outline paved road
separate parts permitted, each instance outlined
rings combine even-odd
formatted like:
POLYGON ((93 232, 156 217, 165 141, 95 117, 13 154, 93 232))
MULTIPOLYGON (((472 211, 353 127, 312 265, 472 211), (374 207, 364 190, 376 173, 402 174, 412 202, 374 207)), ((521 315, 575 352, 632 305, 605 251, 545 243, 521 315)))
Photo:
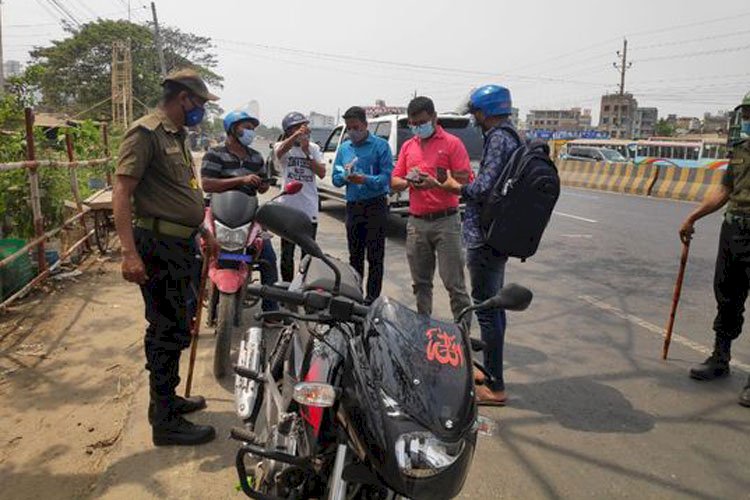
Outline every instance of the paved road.
MULTIPOLYGON (((750 498, 750 411, 736 405, 736 396, 746 379, 750 355, 746 338, 737 343, 736 356, 740 366, 729 380, 713 384, 697 384, 686 376, 689 365, 705 357, 713 311, 710 283, 719 222, 716 216, 701 225, 693 247, 677 329, 679 335, 669 362, 660 361, 661 331, 669 307, 680 247, 675 234, 679 223, 693 205, 580 190, 565 190, 540 252, 528 263, 511 262, 507 280, 521 283, 535 290, 535 302, 527 312, 511 314, 506 363, 510 406, 481 410, 498 425, 494 436, 482 438, 462 498, 750 498)), ((170 497, 207 498, 237 498, 230 486, 237 483, 232 468, 234 444, 224 439, 194 450, 152 449, 147 426, 142 415, 147 395, 143 386, 135 396, 134 413, 123 432, 123 442, 106 475, 99 483, 94 495, 112 498, 170 497)), ((230 387, 218 385, 210 376, 211 337, 201 337, 196 389, 209 396, 210 409, 194 419, 216 425, 224 434, 233 423, 230 387)), ((388 231, 386 294, 413 305, 405 253, 403 221, 394 219, 388 231)), ((332 202, 326 202, 318 241, 330 253, 345 258, 343 209, 332 202)), ((436 286, 435 312, 448 316, 447 295, 436 286)))

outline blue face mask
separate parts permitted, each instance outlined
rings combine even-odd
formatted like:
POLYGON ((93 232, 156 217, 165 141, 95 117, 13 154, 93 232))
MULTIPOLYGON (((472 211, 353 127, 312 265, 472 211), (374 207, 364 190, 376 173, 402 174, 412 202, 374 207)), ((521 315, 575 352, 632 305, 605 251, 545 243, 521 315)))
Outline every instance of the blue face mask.
POLYGON ((187 111, 184 111, 185 115, 185 126, 190 127, 195 126, 199 124, 203 121, 205 113, 205 108, 200 106, 196 106, 191 109, 187 111))
POLYGON ((433 135, 435 131, 435 128, 432 122, 428 122, 417 126, 409 126, 413 134, 423 139, 427 139, 433 135))
POLYGON ((249 147, 253 142, 256 136, 255 131, 250 129, 244 129, 240 135, 236 137, 240 143, 246 147, 249 147))
POLYGON ((750 120, 742 120, 741 125, 741 134, 745 137, 750 137, 750 120))

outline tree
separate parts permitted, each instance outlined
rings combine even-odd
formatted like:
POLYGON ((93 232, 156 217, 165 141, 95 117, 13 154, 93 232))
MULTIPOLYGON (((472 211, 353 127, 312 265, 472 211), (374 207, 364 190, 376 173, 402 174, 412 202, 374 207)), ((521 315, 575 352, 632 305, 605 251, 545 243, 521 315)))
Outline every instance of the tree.
MULTIPOLYGON (((24 76, 26 87, 35 87, 41 92, 42 98, 39 104, 41 108, 80 116, 84 118, 110 119, 111 107, 108 100, 111 94, 112 42, 130 39, 132 61, 134 104, 134 114, 139 115, 157 103, 160 95, 161 74, 153 34, 149 27, 122 20, 108 20, 100 19, 77 28, 67 27, 68 38, 53 41, 50 47, 36 47, 30 54, 32 61, 24 76)), ((217 64, 216 56, 211 51, 213 47, 210 39, 183 32, 175 28, 166 27, 162 30, 167 70, 191 66, 201 73, 209 85, 220 88, 223 78, 213 71, 217 64)))
POLYGON ((675 135, 675 127, 669 122, 664 119, 659 119, 655 127, 655 132, 656 136, 663 137, 669 137, 675 135))

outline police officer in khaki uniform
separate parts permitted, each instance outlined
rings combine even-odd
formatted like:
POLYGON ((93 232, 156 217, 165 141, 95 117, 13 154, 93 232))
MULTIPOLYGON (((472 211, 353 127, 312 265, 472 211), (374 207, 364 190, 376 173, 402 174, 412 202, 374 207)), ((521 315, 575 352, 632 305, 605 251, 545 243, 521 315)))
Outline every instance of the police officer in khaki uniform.
POLYGON ((200 232, 208 243, 209 252, 216 251, 217 243, 203 228, 204 206, 203 195, 196 177, 192 156, 186 145, 187 133, 185 127, 195 126, 203 120, 205 102, 219 99, 210 93, 199 75, 191 70, 181 70, 167 76, 162 84, 163 96, 157 110, 136 121, 127 132, 120 148, 113 194, 113 205, 116 227, 122 246, 122 274, 127 281, 139 284, 145 305, 145 316, 148 323, 144 341, 150 388, 149 418, 154 445, 195 445, 211 441, 215 436, 215 430, 209 426, 196 425, 184 419, 181 415, 205 408, 206 404, 203 397, 183 398, 175 394, 179 382, 179 364, 181 351, 190 345, 190 324, 197 307, 197 284, 194 279, 199 275, 199 251, 196 244, 196 235, 200 232))
MULTIPOLYGON (((684 243, 690 240, 694 232, 694 223, 701 218, 718 210, 728 203, 727 209, 722 226, 714 280, 714 287, 717 304, 717 314, 714 322, 715 344, 713 353, 705 362, 692 368, 690 372, 691 377, 698 380, 712 380, 728 376, 730 371, 731 343, 740 336, 744 320, 743 315, 750 285, 750 92, 736 110, 741 116, 738 130, 732 141, 729 164, 720 186, 689 216, 680 229, 680 236, 684 243)), ((739 405, 750 407, 750 378, 739 398, 739 405)))

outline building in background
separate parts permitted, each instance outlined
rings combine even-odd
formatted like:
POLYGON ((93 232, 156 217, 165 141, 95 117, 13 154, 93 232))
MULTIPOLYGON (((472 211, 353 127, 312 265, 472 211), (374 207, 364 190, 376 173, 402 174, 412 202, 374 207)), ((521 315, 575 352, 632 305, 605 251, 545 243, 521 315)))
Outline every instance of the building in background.
POLYGON ((725 111, 719 111, 717 114, 705 113, 703 118, 701 131, 705 134, 711 134, 726 135, 730 118, 728 113, 725 111))
POLYGON ((4 62, 3 66, 5 79, 7 78, 20 75, 23 71, 22 65, 20 61, 14 60, 9 60, 4 62))
POLYGON ((368 118, 372 118, 385 115, 394 114, 406 114, 407 108, 398 106, 390 106, 386 105, 385 101, 380 99, 375 101, 375 106, 362 106, 368 118))
POLYGON ((331 129, 336 126, 336 119, 335 117, 311 111, 309 115, 310 124, 309 124, 311 128, 324 128, 331 129))
POLYGON ((635 115, 635 121, 634 125, 633 138, 638 139, 652 137, 656 135, 655 130, 658 119, 658 109, 653 107, 637 107, 635 115))
POLYGON ((666 122, 673 127, 676 135, 685 135, 691 133, 700 133, 701 129, 701 120, 696 117, 680 117, 675 114, 671 114, 667 116, 666 122))
POLYGON ((527 116, 525 127, 531 130, 565 131, 574 132, 590 129, 592 119, 591 114, 591 110, 578 108, 574 108, 566 110, 531 110, 527 116))
POLYGON ((511 122, 514 127, 518 128, 520 127, 519 116, 519 109, 514 107, 512 107, 511 122))
POLYGON ((628 139, 634 136, 635 128, 636 114, 638 106, 637 100, 630 93, 618 94, 603 95, 601 99, 601 108, 599 126, 599 130, 608 133, 611 138, 621 138, 628 139))

